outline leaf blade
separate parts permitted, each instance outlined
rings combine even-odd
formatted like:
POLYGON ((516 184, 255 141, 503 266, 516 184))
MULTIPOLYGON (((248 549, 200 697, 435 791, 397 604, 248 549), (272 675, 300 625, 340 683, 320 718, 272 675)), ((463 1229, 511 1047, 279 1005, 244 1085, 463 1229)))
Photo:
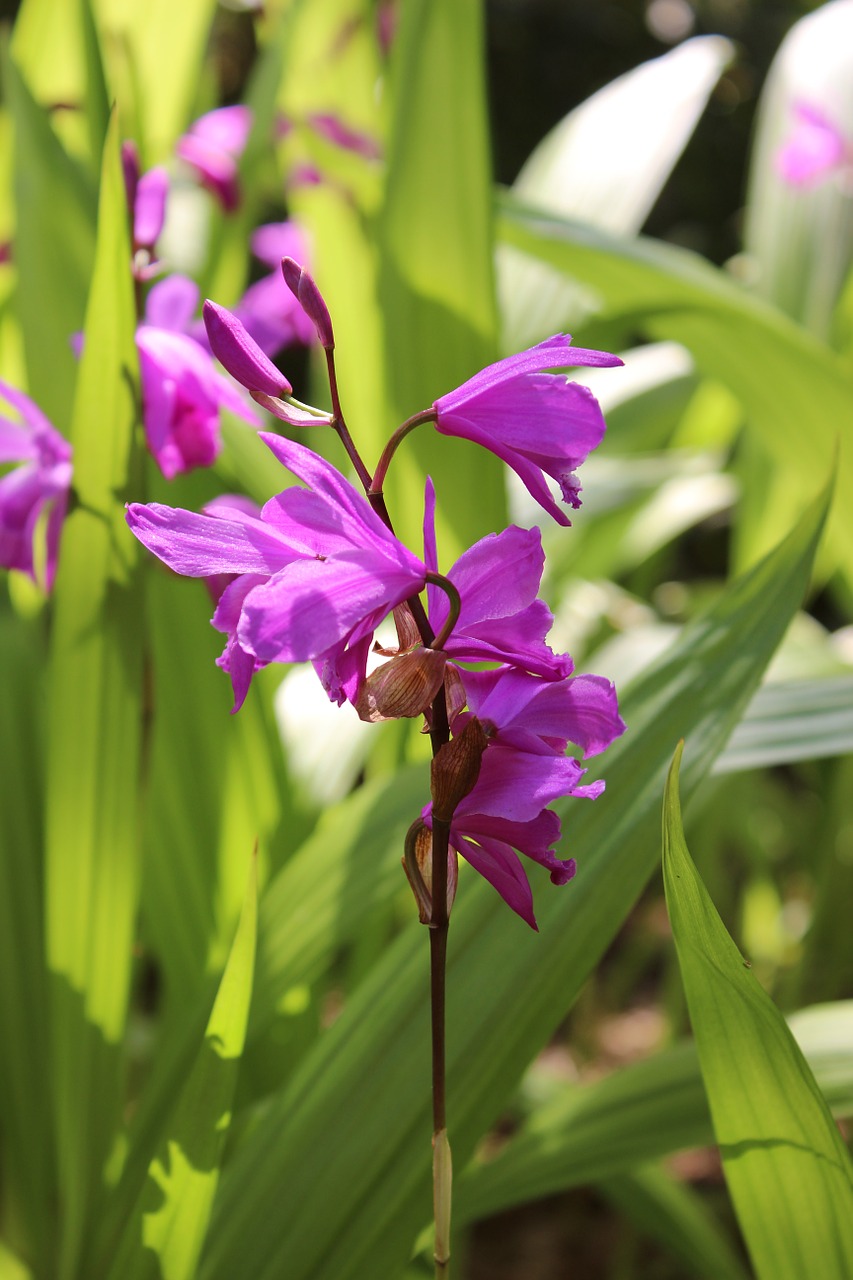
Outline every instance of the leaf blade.
POLYGON ((809 1067, 778 1010, 748 968, 725 929, 691 861, 684 839, 678 785, 679 747, 668 776, 664 801, 664 885, 686 994, 716 1134, 731 1195, 756 1271, 763 1280, 781 1280, 814 1273, 840 1280, 853 1268, 853 1166, 809 1067))

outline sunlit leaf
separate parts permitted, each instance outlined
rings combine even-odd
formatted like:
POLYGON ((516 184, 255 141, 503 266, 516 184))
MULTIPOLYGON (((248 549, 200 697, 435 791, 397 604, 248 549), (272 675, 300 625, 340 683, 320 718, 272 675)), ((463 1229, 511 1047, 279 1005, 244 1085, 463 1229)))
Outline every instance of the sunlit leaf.
POLYGON ((690 1014, 715 1131, 731 1196, 757 1274, 764 1280, 793 1280, 809 1273, 840 1280, 853 1270, 853 1164, 807 1063, 773 1001, 767 996, 727 933, 693 865, 684 842, 678 788, 679 747, 669 776, 664 801, 664 886, 690 1014))
POLYGON ((200 1050, 187 1077, 151 1168, 137 1211, 115 1256, 110 1276, 117 1280, 192 1280, 206 1232, 229 1124, 236 1080, 246 1032, 254 966, 257 912, 257 869, 253 861, 242 914, 200 1050))
POLYGON ((135 574, 136 548, 126 529, 122 504, 133 463, 132 434, 136 416, 134 310, 125 195, 115 118, 105 147, 95 268, 88 305, 83 352, 72 419, 76 505, 65 522, 57 577, 50 653, 46 817, 46 947, 51 987, 53 1105, 57 1124, 56 1160, 62 1210, 62 1240, 58 1276, 73 1275, 119 1115, 122 1053, 138 895, 138 793, 142 720, 141 599, 135 574))

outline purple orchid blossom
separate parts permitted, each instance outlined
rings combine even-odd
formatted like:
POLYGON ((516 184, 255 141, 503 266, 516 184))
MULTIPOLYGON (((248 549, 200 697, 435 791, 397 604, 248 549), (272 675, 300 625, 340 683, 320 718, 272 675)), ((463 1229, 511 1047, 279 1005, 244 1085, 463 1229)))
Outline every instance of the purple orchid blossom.
MULTIPOLYGON (((488 535, 461 555, 446 575, 462 596, 461 612, 444 651, 455 661, 509 663, 553 681, 570 675, 574 667, 568 655, 555 655, 545 641, 554 619, 546 604, 537 597, 545 561, 539 529, 525 530, 512 525, 501 533, 488 535)), ((434 572, 438 566, 434 519, 436 491, 428 479, 425 493, 424 554, 426 565, 434 572)), ((438 634, 448 615, 447 596, 431 584, 427 589, 428 613, 431 627, 438 634)))
POLYGON ((776 168, 782 179, 791 186, 805 188, 816 186, 834 171, 853 161, 853 150, 845 135, 820 107, 805 101, 797 101, 791 105, 794 119, 792 131, 776 156, 776 168))
POLYGON ((209 515, 156 505, 130 504, 126 518, 132 531, 145 546, 179 574, 208 578, 221 574, 236 575, 221 595, 213 623, 230 637, 220 664, 231 674, 238 704, 251 678, 248 659, 255 663, 325 660, 331 654, 341 662, 350 650, 365 653, 377 624, 400 602, 423 589, 427 568, 392 535, 367 502, 330 464, 298 443, 262 432, 260 438, 283 465, 310 488, 290 487, 266 503, 259 518, 222 508, 209 515), (257 575, 250 585, 244 575, 257 575))
POLYGON ((219 414, 223 407, 258 428, 261 420, 249 409, 233 384, 215 369, 210 355, 186 331, 198 300, 197 286, 186 277, 170 276, 153 287, 148 296, 145 318, 135 333, 140 359, 144 426, 148 445, 166 479, 196 467, 212 465, 221 448, 219 414))
POLYGON ((0 380, 0 400, 14 412, 12 417, 0 412, 0 464, 18 463, 22 464, 0 477, 0 565, 26 573, 34 581, 38 581, 35 541, 37 527, 43 514, 47 512, 44 584, 47 590, 51 589, 55 578, 61 529, 67 508, 72 475, 72 448, 29 397, 0 380))
MULTIPOLYGON (((457 805, 450 829, 450 845, 481 875, 494 887, 507 904, 533 929, 539 931, 534 912, 532 891, 518 853, 522 853, 549 870, 553 884, 565 884, 577 873, 575 859, 562 860, 557 858, 552 848, 560 838, 561 829, 559 817, 547 807, 529 821, 514 821, 502 815, 485 815, 477 812, 477 787, 457 805)), ((422 815, 427 825, 431 825, 431 805, 427 805, 422 815)))
POLYGON ((604 436, 605 424, 598 402, 586 387, 542 370, 575 366, 613 367, 623 363, 619 357, 603 352, 571 347, 570 335, 555 335, 537 346, 488 366, 460 387, 434 401, 436 429, 443 434, 464 438, 479 444, 505 461, 518 475, 535 500, 562 526, 571 522, 555 502, 543 474, 549 475, 559 483, 563 501, 575 508, 580 507, 580 487, 574 472, 604 436))
POLYGON ((456 735, 473 713, 490 735, 490 746, 497 745, 533 754, 563 754, 570 743, 579 746, 585 758, 600 754, 624 731, 624 723, 618 713, 615 689, 610 680, 594 675, 580 675, 557 681, 544 680, 513 667, 505 666, 493 670, 467 671, 462 675, 468 710, 454 720, 452 727, 456 735))
MULTIPOLYGON (((564 754, 570 741, 579 745, 588 756, 602 751, 625 730, 612 684, 598 676, 581 676, 553 683, 506 665, 496 670, 462 673, 468 709, 454 717, 452 728, 456 736, 475 714, 488 739, 477 782, 456 808, 451 824, 450 844, 478 870, 524 920, 536 929, 529 883, 514 849, 549 869, 553 883, 563 884, 575 874, 575 863, 558 860, 551 847, 560 837, 560 820, 546 806, 562 795, 595 799, 605 788, 602 780, 582 785, 583 768, 575 758, 564 754)), ((431 805, 422 812, 429 824, 431 805)))
POLYGON ((202 184, 216 197, 226 212, 234 212, 239 206, 241 197, 237 163, 247 143, 252 124, 252 111, 243 104, 215 109, 196 120, 176 144, 176 154, 194 169, 202 184))

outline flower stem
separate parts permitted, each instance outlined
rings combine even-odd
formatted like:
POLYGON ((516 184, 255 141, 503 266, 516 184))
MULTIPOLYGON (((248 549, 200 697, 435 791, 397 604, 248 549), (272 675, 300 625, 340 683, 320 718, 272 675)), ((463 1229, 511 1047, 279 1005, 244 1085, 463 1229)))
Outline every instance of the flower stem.
POLYGON ((436 419, 436 409, 432 408, 417 413, 408 419, 396 429, 388 441, 381 455, 372 479, 368 496, 372 498, 373 494, 381 494, 389 465, 400 442, 417 426, 436 419))
POLYGON ((372 479, 353 441, 346 424, 339 397, 333 348, 325 348, 333 416, 332 427, 337 433, 363 487, 369 492, 371 487, 372 479))
POLYGON ((446 1103, 446 956, 449 921, 447 906, 447 865, 450 824, 433 816, 432 884, 432 911, 429 929, 430 945, 432 1055, 433 1149, 433 1186, 435 1229, 434 1254, 436 1280, 446 1280, 450 1274, 451 1158, 447 1130, 446 1103))

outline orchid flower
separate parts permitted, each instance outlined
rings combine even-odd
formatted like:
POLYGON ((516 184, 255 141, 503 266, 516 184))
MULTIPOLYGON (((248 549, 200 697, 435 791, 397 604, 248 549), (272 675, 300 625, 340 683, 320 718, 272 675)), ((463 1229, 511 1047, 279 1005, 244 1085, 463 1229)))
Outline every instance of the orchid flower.
POLYGON ((71 445, 61 436, 31 399, 5 382, 0 380, 0 402, 5 402, 7 413, 0 412, 0 464, 17 463, 22 464, 0 477, 0 565, 26 573, 34 582, 38 580, 35 544, 37 527, 43 514, 47 513, 44 582, 48 591, 52 587, 56 571, 61 528, 66 513, 72 476, 71 445))

